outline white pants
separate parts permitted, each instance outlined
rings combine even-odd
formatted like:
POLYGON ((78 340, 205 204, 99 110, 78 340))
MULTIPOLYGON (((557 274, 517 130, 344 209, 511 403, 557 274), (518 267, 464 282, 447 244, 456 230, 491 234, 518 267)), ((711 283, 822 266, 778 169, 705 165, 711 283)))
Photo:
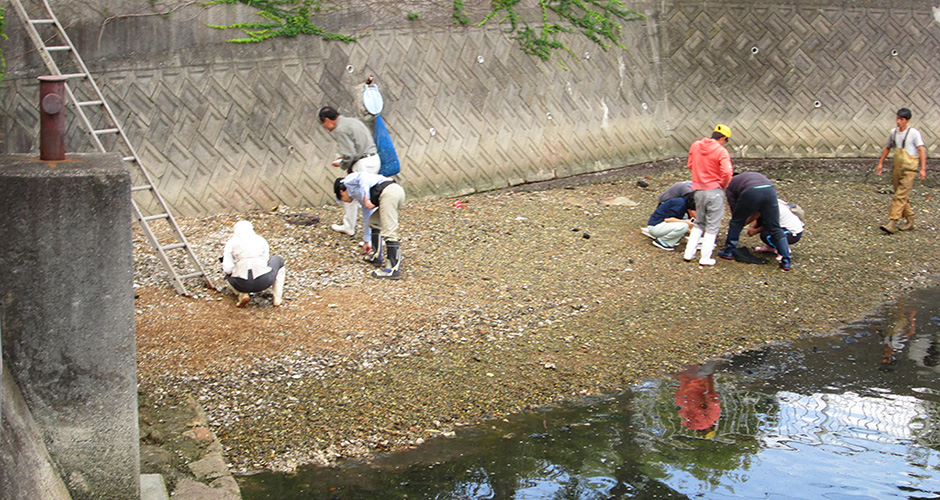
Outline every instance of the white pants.
POLYGON ((689 224, 682 222, 662 222, 654 226, 648 226, 648 230, 651 235, 659 239, 668 246, 674 247, 678 244, 682 237, 686 235, 689 231, 689 224))
MULTIPOLYGON (((357 200, 349 203, 344 203, 344 212, 343 227, 348 229, 354 233, 356 228, 360 204, 357 200)), ((371 156, 361 159, 354 164, 352 168, 352 172, 359 172, 378 173, 381 165, 379 156, 376 154, 371 156)), ((367 210, 363 208, 363 242, 371 242, 371 229, 369 225, 369 220, 372 214, 373 210, 367 210)))

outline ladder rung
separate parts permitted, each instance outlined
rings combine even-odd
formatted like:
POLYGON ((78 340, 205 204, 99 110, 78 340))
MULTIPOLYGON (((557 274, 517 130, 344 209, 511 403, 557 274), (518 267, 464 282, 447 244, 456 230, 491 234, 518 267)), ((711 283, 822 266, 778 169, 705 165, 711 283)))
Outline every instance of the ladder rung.
MULTIPOLYGON (((84 100, 79 102, 67 87, 77 113, 81 116, 86 131, 91 133, 93 142, 101 149, 105 149, 104 141, 98 139, 103 135, 114 134, 124 139, 129 149, 122 152, 123 162, 134 162, 127 168, 136 168, 148 184, 131 186, 131 192, 148 191, 163 204, 156 185, 152 185, 149 176, 140 159, 128 142, 121 124, 113 114, 107 102, 99 90, 76 48, 72 43, 46 0, 42 2, 46 10, 42 18, 31 19, 19 0, 12 0, 13 5, 22 19, 50 74, 59 76, 68 81, 73 79, 75 84, 90 84, 96 94, 83 93, 84 100), (74 65, 70 70, 79 72, 62 74, 55 60, 59 52, 67 53, 74 65), (96 117, 90 122, 85 115, 86 111, 90 113, 104 113, 104 117, 96 117), (112 127, 95 130, 95 126, 112 127), (54 28, 39 27, 50 25, 54 28)), ((216 289, 210 277, 196 259, 167 207, 163 208, 167 213, 143 216, 136 201, 131 199, 135 214, 143 231, 171 278, 176 289, 180 294, 189 295, 181 279, 202 278, 210 289, 216 289), (163 246, 157 239, 147 221, 159 220, 165 220, 179 235, 178 243, 173 243, 163 246), (176 269, 164 251, 183 249, 188 252, 193 265, 188 269, 176 269), (188 273, 180 277, 180 270, 188 273)), ((2 22, 2 6, 0 6, 0 22, 2 22)))

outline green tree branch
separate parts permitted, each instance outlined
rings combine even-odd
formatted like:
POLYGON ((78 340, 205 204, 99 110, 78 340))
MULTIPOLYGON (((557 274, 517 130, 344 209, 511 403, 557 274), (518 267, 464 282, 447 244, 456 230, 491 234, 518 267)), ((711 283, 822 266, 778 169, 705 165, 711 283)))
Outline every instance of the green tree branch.
POLYGON ((291 37, 302 34, 318 36, 326 40, 348 42, 356 41, 354 37, 324 30, 311 22, 311 10, 315 13, 319 13, 323 7, 321 0, 212 0, 205 5, 233 4, 243 4, 258 9, 258 14, 267 21, 248 23, 238 23, 230 25, 209 25, 216 29, 232 29, 241 30, 248 37, 228 40, 237 43, 254 43, 280 36, 291 37))
MULTIPOLYGON (((541 16, 531 21, 518 11, 522 0, 492 0, 488 10, 481 5, 477 6, 477 13, 486 12, 477 27, 493 22, 508 26, 505 30, 511 38, 518 41, 523 52, 547 61, 555 54, 563 51, 578 60, 563 40, 570 34, 581 34, 605 50, 613 46, 625 48, 621 42, 623 23, 645 19, 645 15, 626 7, 622 0, 536 0, 541 16)), ((348 42, 355 41, 355 37, 327 31, 314 24, 311 19, 322 11, 347 6, 367 7, 378 13, 383 10, 414 9, 407 19, 414 21, 425 18, 414 11, 428 12, 441 8, 440 4, 419 0, 404 0, 397 2, 369 2, 318 0, 212 0, 205 5, 231 5, 242 4, 257 9, 262 21, 210 26, 217 29, 238 29, 248 36, 230 40, 239 43, 253 43, 280 36, 314 35, 329 40, 348 42), (325 7, 332 2, 334 7, 325 7)), ((463 0, 452 0, 451 22, 458 25, 469 25, 471 21, 463 0)))

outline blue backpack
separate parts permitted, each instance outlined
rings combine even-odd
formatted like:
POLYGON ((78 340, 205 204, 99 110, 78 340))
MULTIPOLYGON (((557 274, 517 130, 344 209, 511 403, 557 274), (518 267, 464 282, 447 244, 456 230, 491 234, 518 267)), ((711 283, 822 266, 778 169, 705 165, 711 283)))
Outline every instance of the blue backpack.
POLYGON ((400 172, 400 163, 389 133, 380 114, 384 106, 384 101, 378 88, 373 82, 373 78, 369 77, 363 90, 363 103, 368 112, 375 115, 374 132, 374 140, 381 163, 379 174, 388 177, 396 175, 400 172))
POLYGON ((396 175, 400 172, 400 163, 393 143, 389 133, 380 114, 375 116, 375 136, 374 138, 381 164, 379 174, 388 177, 396 175))

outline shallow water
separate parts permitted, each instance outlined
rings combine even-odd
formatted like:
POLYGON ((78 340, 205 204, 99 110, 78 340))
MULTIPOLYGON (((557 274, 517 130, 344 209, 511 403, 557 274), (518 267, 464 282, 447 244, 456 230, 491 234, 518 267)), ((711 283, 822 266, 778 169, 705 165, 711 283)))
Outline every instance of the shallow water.
POLYGON ((411 451, 383 456, 369 463, 349 461, 335 468, 310 467, 289 475, 266 473, 239 478, 245 500, 268 499, 652 499, 849 499, 940 498, 940 289, 922 291, 884 308, 881 314, 847 328, 842 335, 777 346, 690 368, 670 378, 645 381, 624 393, 536 411, 458 431, 454 439, 435 439, 411 451))

